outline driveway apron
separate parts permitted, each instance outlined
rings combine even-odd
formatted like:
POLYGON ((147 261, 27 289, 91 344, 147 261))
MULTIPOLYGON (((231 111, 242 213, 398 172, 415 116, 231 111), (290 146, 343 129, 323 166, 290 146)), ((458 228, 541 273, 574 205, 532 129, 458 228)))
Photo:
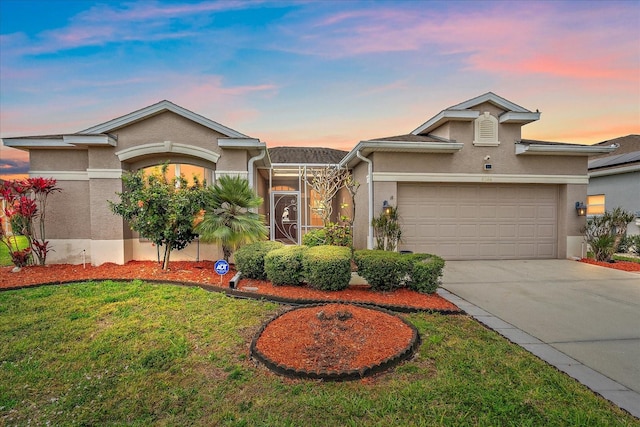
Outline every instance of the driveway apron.
POLYGON ((583 383, 636 416, 640 416, 640 274, 620 271, 568 260, 502 260, 498 261, 448 261, 445 266, 442 295, 451 299, 469 314, 583 383))

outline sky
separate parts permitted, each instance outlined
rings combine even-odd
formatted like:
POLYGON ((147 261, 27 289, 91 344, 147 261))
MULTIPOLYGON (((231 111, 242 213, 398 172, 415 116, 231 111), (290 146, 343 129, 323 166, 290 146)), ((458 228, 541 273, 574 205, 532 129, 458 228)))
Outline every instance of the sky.
MULTIPOLYGON (((258 1, 61 1, 0 0, 0 137, 74 133, 166 99, 242 133, 266 142, 268 146, 319 146, 349 150, 362 140, 409 133, 443 109, 491 91, 529 110, 540 110, 542 119, 523 127, 523 138, 589 144, 640 132, 640 0, 632 1, 258 1)), ((10 179, 28 171, 28 156, 22 151, 0 146, 0 178, 10 179)))

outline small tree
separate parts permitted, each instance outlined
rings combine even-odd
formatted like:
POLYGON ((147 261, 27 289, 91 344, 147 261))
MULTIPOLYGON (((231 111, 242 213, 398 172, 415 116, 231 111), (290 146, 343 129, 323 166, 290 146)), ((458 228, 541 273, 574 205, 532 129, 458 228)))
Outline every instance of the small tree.
POLYGON ((203 186, 194 176, 194 184, 190 186, 182 176, 168 180, 167 175, 168 162, 161 167, 160 173, 156 172, 146 175, 143 170, 124 174, 122 180, 126 191, 117 194, 121 199, 119 203, 109 201, 110 208, 116 214, 124 218, 128 222, 131 229, 139 233, 141 237, 151 240, 154 244, 165 248, 163 257, 162 266, 164 270, 168 269, 171 251, 183 249, 197 236, 193 229, 194 218, 203 208, 203 186))
POLYGON ((5 236, 4 228, 0 227, 2 241, 8 248, 15 266, 22 267, 29 263, 31 254, 35 254, 40 265, 45 265, 47 255, 50 250, 49 243, 46 239, 46 223, 45 219, 47 198, 51 193, 62 191, 56 185, 57 181, 52 178, 33 177, 25 180, 15 180, 3 182, 0 192, 8 205, 5 211, 5 215, 12 225, 14 232, 24 235, 28 241, 28 249, 19 250, 15 237, 5 236))
POLYGON ((389 207, 387 212, 380 213, 380 216, 372 218, 371 226, 372 225, 376 242, 376 249, 390 251, 395 251, 399 242, 401 241, 402 232, 399 223, 399 219, 397 207, 389 207))
POLYGON ((196 226, 196 231, 203 242, 216 242, 222 245, 224 259, 228 261, 232 254, 240 245, 266 239, 268 232, 263 215, 250 211, 261 206, 263 200, 249 186, 248 180, 236 176, 222 175, 214 186, 206 189, 204 209, 205 213, 201 220, 196 226))
POLYGON ((580 231, 584 234, 585 240, 589 245, 594 253, 595 259, 599 261, 609 261, 611 257, 617 250, 622 239, 626 234, 627 226, 636 217, 631 213, 626 211, 619 207, 612 211, 608 211, 601 215, 588 218, 585 227, 580 231))
POLYGON ((333 208, 333 199, 339 190, 343 187, 345 178, 349 173, 347 169, 342 169, 336 166, 312 169, 306 179, 309 186, 317 193, 319 201, 318 206, 311 207, 322 219, 324 228, 330 225, 333 208))

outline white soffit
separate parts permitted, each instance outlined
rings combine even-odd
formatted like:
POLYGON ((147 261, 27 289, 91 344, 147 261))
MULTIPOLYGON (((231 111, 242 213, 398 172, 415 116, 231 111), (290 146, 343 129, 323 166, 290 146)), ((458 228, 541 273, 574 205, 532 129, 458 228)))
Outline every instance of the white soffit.
POLYGON ((464 147, 464 143, 452 142, 410 142, 394 141, 372 140, 370 141, 362 141, 343 158, 339 164, 340 167, 346 167, 353 161, 359 162, 361 160, 356 156, 359 151, 361 155, 366 156, 374 152, 416 153, 429 153, 452 154, 459 151, 464 147))
POLYGON ((266 148, 266 144, 259 141, 259 139, 251 138, 218 138, 218 145, 220 148, 237 149, 248 149, 253 148, 264 149, 266 148))
POLYGON ((465 110, 483 103, 488 102, 501 108, 506 111, 526 113, 531 111, 518 105, 499 96, 492 92, 488 92, 484 94, 448 108, 448 110, 465 110))
POLYGON ((116 129, 120 128, 166 111, 172 112, 229 137, 242 138, 248 138, 247 136, 212 120, 181 107, 166 100, 163 101, 109 121, 84 130, 78 133, 106 133, 116 129))
POLYGON ((112 136, 100 134, 101 135, 82 135, 76 134, 74 135, 63 135, 54 138, 48 137, 8 138, 2 140, 5 146, 21 149, 42 148, 81 148, 91 146, 116 146, 117 142, 112 136))
POLYGON ((515 149, 516 155, 549 155, 572 156, 586 156, 613 152, 618 147, 614 145, 606 147, 598 146, 570 145, 559 145, 537 144, 529 144, 515 143, 515 149))
POLYGON ((516 112, 510 111, 500 115, 499 120, 500 123, 510 123, 525 124, 530 123, 536 121, 540 119, 540 112, 516 112))
POLYGON ((442 111, 419 127, 411 132, 411 134, 416 135, 429 132, 445 123, 449 121, 472 121, 478 118, 481 112, 474 110, 453 110, 449 109, 442 111))

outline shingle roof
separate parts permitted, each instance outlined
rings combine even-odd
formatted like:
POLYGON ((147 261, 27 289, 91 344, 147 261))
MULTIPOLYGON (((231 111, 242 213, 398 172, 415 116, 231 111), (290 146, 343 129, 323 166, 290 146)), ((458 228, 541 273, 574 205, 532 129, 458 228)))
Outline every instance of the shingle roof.
POLYGON ((275 147, 268 149, 270 158, 272 163, 301 164, 338 164, 348 152, 346 151, 320 147, 275 147))
POLYGON ((589 161, 588 168, 590 170, 594 169, 625 165, 627 164, 640 162, 640 151, 633 152, 603 157, 589 161))
POLYGON ((640 134, 631 134, 629 135, 604 141, 594 145, 610 145, 614 144, 619 145, 619 148, 609 155, 613 156, 631 152, 640 151, 640 134))

